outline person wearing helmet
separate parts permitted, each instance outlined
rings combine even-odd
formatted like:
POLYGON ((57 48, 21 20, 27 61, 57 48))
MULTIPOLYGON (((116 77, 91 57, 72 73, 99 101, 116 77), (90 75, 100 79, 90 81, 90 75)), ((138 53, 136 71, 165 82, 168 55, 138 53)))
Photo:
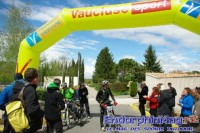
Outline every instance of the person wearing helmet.
POLYGON ((53 133, 54 129, 56 130, 56 133, 62 133, 63 131, 62 121, 61 116, 61 109, 62 111, 65 107, 65 104, 63 98, 63 97, 59 90, 60 84, 61 83, 60 79, 56 78, 55 78, 53 82, 49 84, 47 88, 47 92, 45 94, 45 109, 44 107, 45 113, 45 118, 47 122, 47 132, 49 133, 53 133))
POLYGON ((63 96, 64 96, 66 100, 71 101, 73 100, 74 95, 75 91, 69 86, 70 87, 67 87, 67 83, 64 83, 60 86, 62 86, 62 91, 61 92, 63 96))
POLYGON ((79 124, 80 122, 80 116, 76 107, 76 103, 74 102, 74 98, 75 92, 73 88, 72 90, 72 86, 70 83, 69 87, 67 87, 67 83, 64 83, 60 86, 62 86, 62 91, 61 92, 64 97, 66 100, 66 101, 70 102, 68 104, 68 108, 70 108, 75 114, 78 119, 77 120, 79 124))
POLYGON ((110 97, 111 95, 112 100, 113 98, 114 104, 116 107, 117 103, 109 87, 109 82, 107 80, 103 80, 105 81, 102 81, 102 86, 98 92, 96 96, 96 100, 100 105, 100 114, 101 112, 100 117, 100 122, 101 130, 104 131, 105 131, 105 129, 103 125, 103 118, 104 112, 107 110, 105 109, 108 104, 110 104, 109 96, 110 97))

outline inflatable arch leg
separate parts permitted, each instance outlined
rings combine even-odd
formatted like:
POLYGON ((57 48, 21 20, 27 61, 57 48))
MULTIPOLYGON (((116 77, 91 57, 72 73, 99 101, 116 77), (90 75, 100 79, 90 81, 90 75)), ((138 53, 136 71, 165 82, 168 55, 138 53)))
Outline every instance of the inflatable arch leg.
POLYGON ((16 71, 19 72, 24 73, 24 70, 30 67, 38 69, 40 53, 48 48, 64 37, 68 35, 71 31, 90 30, 110 29, 123 28, 130 28, 137 27, 154 26, 161 25, 174 24, 180 27, 184 28, 197 34, 200 34, 200 4, 192 1, 193 0, 152 0, 154 1, 142 2, 137 2, 124 4, 104 6, 82 8, 68 9, 63 9, 56 17, 49 21, 27 37, 21 43, 18 58, 18 62, 16 71))

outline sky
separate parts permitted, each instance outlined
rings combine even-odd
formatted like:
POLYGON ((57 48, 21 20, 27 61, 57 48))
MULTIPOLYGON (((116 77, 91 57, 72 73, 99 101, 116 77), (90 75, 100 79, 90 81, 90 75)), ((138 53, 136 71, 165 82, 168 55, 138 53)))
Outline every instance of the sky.
MULTIPOLYGON (((78 52, 80 52, 84 60, 85 66, 85 78, 91 78, 94 70, 96 59, 101 49, 108 47, 116 63, 121 59, 126 58, 131 58, 141 64, 144 60, 144 54, 149 44, 153 45, 157 56, 165 72, 168 72, 176 70, 187 71, 191 71, 195 70, 200 71, 200 36, 184 29, 178 27, 174 25, 167 25, 163 26, 146 27, 121 29, 106 30, 102 30, 84 31, 74 32, 64 38, 48 49, 42 53, 48 60, 57 59, 61 56, 65 56, 69 60, 73 59, 77 60, 78 52)), ((31 25, 36 29, 40 27, 57 15, 63 8, 74 8, 96 6, 117 4, 133 2, 137 0, 36 0, 14 0, 16 7, 22 7, 26 2, 30 3, 31 13, 28 19, 31 25)), ((10 0, 0 0, 0 32, 5 25, 6 15, 6 11, 11 4, 10 0)))

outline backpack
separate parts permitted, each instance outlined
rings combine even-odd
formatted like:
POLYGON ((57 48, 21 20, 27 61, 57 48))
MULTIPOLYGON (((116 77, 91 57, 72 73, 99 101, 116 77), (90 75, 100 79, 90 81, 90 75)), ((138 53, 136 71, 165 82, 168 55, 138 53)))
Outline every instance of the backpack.
POLYGON ((21 90, 19 94, 18 99, 16 99, 13 101, 9 102, 6 106, 6 111, 8 120, 11 125, 15 131, 16 132, 21 132, 25 129, 29 129, 30 128, 28 119, 25 113, 24 105, 23 92, 26 86, 24 86, 21 90))

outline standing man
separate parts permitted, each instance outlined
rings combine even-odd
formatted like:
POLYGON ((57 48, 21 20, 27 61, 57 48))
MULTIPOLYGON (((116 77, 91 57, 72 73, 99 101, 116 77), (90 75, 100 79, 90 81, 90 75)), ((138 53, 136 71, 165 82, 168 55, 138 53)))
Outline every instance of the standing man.
POLYGON ((171 108, 170 106, 171 116, 173 116, 174 112, 174 108, 173 107, 175 107, 175 97, 177 94, 176 90, 173 86, 172 88, 172 85, 169 81, 168 85, 170 90, 172 94, 173 102, 172 106, 171 108))
POLYGON ((139 100, 139 108, 141 115, 141 116, 145 116, 146 115, 145 110, 146 99, 142 96, 146 96, 144 95, 148 96, 148 88, 144 82, 142 82, 140 86, 141 88, 141 90, 138 90, 139 100))
POLYGON ((55 128, 56 132, 57 133, 63 133, 63 129, 61 115, 61 109, 62 111, 65 107, 65 104, 63 100, 63 96, 59 90, 60 84, 61 84, 61 80, 57 78, 55 78, 53 82, 49 84, 47 88, 47 92, 45 94, 45 118, 47 122, 47 133, 53 133, 55 128))
POLYGON ((80 106, 83 108, 85 105, 87 113, 88 114, 88 118, 90 119, 90 115, 89 104, 87 96, 88 96, 88 89, 86 88, 84 83, 83 82, 80 86, 79 90, 80 102, 80 106))
POLYGON ((30 127, 28 130, 24 131, 24 133, 33 133, 37 131, 37 130, 42 128, 42 121, 44 113, 40 108, 39 102, 38 101, 38 97, 36 91, 37 86, 38 82, 38 71, 34 68, 29 68, 25 71, 24 76, 25 83, 17 82, 15 84, 13 88, 13 91, 10 98, 10 101, 12 101, 19 98, 18 97, 18 96, 21 90, 24 86, 26 86, 23 93, 23 97, 25 106, 26 114, 29 119, 29 123, 30 127))
MULTIPOLYGON (((1 93, 0 94, 0 109, 5 111, 5 105, 7 104, 12 93, 13 88, 16 82, 20 82, 22 83, 24 82, 23 77, 24 76, 20 73, 16 73, 14 76, 14 78, 15 82, 14 82, 10 85, 3 89, 1 93)), ((3 133, 7 133, 11 131, 12 130, 11 126, 8 121, 6 113, 5 113, 3 117, 4 117, 4 128, 3 133)))

